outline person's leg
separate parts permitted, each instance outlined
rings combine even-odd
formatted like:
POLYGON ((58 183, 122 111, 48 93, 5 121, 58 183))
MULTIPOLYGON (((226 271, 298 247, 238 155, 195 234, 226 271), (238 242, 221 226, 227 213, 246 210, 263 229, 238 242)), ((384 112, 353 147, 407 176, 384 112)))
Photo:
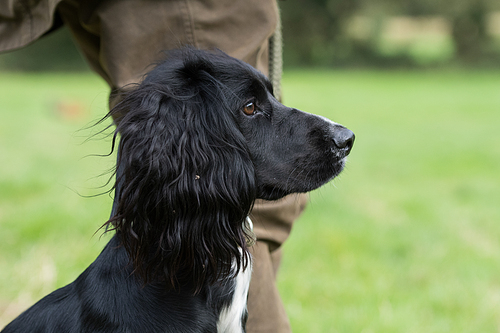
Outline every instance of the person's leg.
POLYGON ((273 34, 277 21, 277 3, 271 0, 251 0, 247 1, 221 0, 134 1, 126 0, 93 1, 73 0, 65 0, 57 7, 65 23, 69 26, 78 44, 93 68, 102 76, 104 71, 106 79, 111 86, 121 88, 130 83, 139 82, 149 70, 151 65, 164 58, 163 51, 189 45, 202 49, 218 48, 230 55, 245 61, 264 73, 268 75, 268 39, 273 34))
MULTIPOLYGON (((264 0, 242 1, 196 1, 190 0, 168 1, 133 1, 119 0, 96 2, 65 0, 58 6, 59 12, 65 23, 71 30, 77 43, 94 70, 106 80, 112 89, 123 89, 127 84, 139 82, 151 65, 164 57, 162 51, 189 45, 205 49, 218 48, 235 57, 242 59, 266 74, 268 73, 268 39, 275 30, 277 14, 276 1, 264 0)), ((276 287, 276 273, 279 262, 279 247, 288 236, 293 222, 301 212, 305 204, 305 195, 293 195, 276 202, 258 201, 252 212, 258 242, 252 250, 254 261, 254 266, 248 304, 249 308, 249 319, 247 325, 247 332, 290 332, 290 326, 276 287)), ((110 100, 111 105, 117 101, 110 100)))
POLYGON ((290 325, 276 285, 277 273, 281 259, 281 246, 288 237, 293 223, 301 213, 307 204, 308 196, 304 194, 294 194, 277 201, 271 201, 257 200, 250 216, 254 224, 254 231, 258 240, 251 250, 254 260, 253 274, 250 286, 248 302, 249 315, 247 323, 247 333, 267 332, 272 333, 291 332, 290 325))

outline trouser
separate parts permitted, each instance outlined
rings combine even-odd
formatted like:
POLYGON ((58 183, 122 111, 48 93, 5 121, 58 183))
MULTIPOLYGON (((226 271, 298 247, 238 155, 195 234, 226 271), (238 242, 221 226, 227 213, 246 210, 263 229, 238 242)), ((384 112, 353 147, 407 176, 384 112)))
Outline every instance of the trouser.
MULTIPOLYGON (((64 0, 57 6, 58 14, 71 31, 77 44, 88 61, 92 69, 105 79, 113 91, 120 90, 128 84, 138 82, 154 63, 163 58, 162 51, 188 45, 204 49, 218 48, 232 56, 243 60, 264 73, 268 74, 268 41, 276 27, 278 11, 276 2, 271 0, 222 0, 130 1, 126 0, 94 1, 64 0)), ((290 325, 276 287, 276 276, 281 256, 280 246, 287 239, 293 223, 305 206, 308 197, 302 194, 296 194, 275 202, 257 201, 251 215, 257 240, 251 251, 254 263, 248 303, 249 316, 247 324, 247 332, 291 332, 290 325)), ((110 106, 117 102, 111 98, 110 106)), ((117 97, 121 94, 110 94, 117 97)))

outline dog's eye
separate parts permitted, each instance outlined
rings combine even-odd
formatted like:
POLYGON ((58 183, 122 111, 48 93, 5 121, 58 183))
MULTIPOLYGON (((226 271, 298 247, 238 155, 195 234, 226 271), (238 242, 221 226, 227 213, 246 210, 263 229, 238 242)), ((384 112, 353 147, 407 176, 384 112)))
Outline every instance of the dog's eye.
POLYGON ((251 115, 255 114, 256 108, 255 104, 252 100, 251 102, 249 102, 244 106, 243 111, 246 115, 251 115))

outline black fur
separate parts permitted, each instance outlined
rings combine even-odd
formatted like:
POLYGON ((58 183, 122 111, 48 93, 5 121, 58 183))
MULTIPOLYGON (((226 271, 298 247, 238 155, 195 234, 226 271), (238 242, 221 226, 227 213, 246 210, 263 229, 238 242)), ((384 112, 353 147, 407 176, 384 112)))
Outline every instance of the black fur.
MULTIPOLYGON (((122 101, 109 113, 117 122, 116 137, 120 135, 117 166, 116 194, 112 217, 106 225, 117 232, 98 258, 73 283, 50 294, 22 314, 1 332, 7 333, 16 332, 216 332, 221 310, 231 305, 235 284, 235 275, 249 267, 250 261, 243 224, 256 198, 275 200, 291 193, 310 191, 322 185, 340 173, 354 140, 352 132, 323 118, 283 106, 273 97, 271 83, 251 66, 222 53, 185 49, 169 54, 167 60, 157 65, 142 83, 124 95, 122 101)), ((242 323, 247 316, 242 312, 242 323)))

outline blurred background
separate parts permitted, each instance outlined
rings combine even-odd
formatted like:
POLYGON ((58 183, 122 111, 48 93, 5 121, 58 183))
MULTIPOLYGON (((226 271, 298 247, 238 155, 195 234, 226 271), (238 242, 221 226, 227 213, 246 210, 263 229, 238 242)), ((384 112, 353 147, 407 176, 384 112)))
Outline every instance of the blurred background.
MULTIPOLYGON (((294 332, 500 332, 500 2, 491 0, 281 0, 284 42, 284 62, 283 91, 285 104, 327 117, 355 131, 356 141, 344 173, 331 183, 311 194, 310 205, 295 226, 290 239, 285 245, 279 286, 294 332)), ((110 150, 110 138, 98 133, 108 124, 93 126, 107 111, 108 88, 103 81, 90 71, 73 44, 69 32, 63 28, 24 49, 0 55, 0 309, 0 328, 43 295, 74 280, 95 258, 109 238, 97 229, 108 219, 112 198, 105 193, 115 156, 106 156, 110 150)))
MULTIPOLYGON (((300 67, 314 67, 351 68, 367 67, 388 68, 433 68, 453 65, 458 66, 469 66, 498 67, 500 62, 500 2, 493 0, 310 0, 284 0, 280 2, 285 40, 284 47, 285 66, 289 68, 300 67)), ((79 71, 88 69, 71 42, 70 34, 64 29, 52 34, 43 41, 23 50, 0 56, 0 70, 19 71, 79 71)))

